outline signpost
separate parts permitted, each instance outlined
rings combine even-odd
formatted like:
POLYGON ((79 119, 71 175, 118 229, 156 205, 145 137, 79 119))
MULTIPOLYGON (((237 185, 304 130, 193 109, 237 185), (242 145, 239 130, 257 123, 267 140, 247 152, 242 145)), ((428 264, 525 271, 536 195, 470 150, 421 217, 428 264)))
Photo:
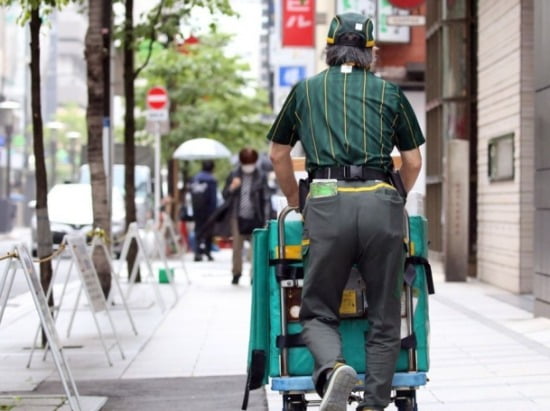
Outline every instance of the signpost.
POLYGON ((408 9, 420 7, 425 1, 426 0, 389 0, 389 1, 392 5, 393 6, 399 8, 408 9))
POLYGON ((159 216, 161 200, 160 195, 160 135, 169 132, 168 113, 169 102, 167 90, 162 87, 156 86, 150 89, 147 93, 146 101, 147 105, 147 130, 154 134, 155 140, 155 167, 154 206, 154 219, 157 226, 159 223, 159 216))
POLYGON ((387 15, 387 25, 392 26, 420 26, 425 25, 425 15, 387 15))
POLYGON ((168 118, 168 96, 167 92, 164 88, 156 86, 150 89, 147 94, 147 104, 148 110, 147 114, 148 120, 157 121, 166 121, 168 118))
MULTIPOLYGON (((142 237, 147 236, 147 232, 139 229, 136 222, 132 222, 129 226, 126 234, 119 260, 121 262, 117 276, 120 278, 132 240, 136 241, 138 249, 135 263, 129 275, 126 299, 129 300, 131 292, 135 283, 138 268, 143 262, 148 273, 147 278, 151 279, 155 295, 160 309, 163 313, 166 309, 158 283, 155 278, 154 274, 153 265, 151 259, 155 252, 163 260, 169 283, 171 286, 175 297, 174 304, 176 304, 178 298, 177 289, 166 260, 163 248, 165 243, 159 242, 158 231, 153 228, 152 231, 154 240, 153 251, 145 246, 146 239, 142 237)), ((159 232, 165 233, 164 230, 159 232)))
MULTIPOLYGON (((85 241, 85 237, 81 234, 70 234, 65 236, 62 242, 62 246, 66 246, 70 253, 71 257, 71 262, 59 300, 57 312, 60 310, 69 279, 73 263, 75 263, 81 282, 69 323, 67 333, 67 337, 69 337, 76 312, 82 291, 84 290, 93 319, 103 348, 109 365, 113 365, 96 314, 100 312, 105 312, 121 355, 122 359, 126 359, 124 353, 120 344, 113 320, 110 313, 109 306, 102 290, 98 275, 92 260, 91 255, 92 250, 89 251, 85 241)), ((34 351, 34 343, 29 357, 28 368, 31 362, 34 351)), ((51 284, 46 293, 46 298, 50 297, 52 291, 51 284)), ((52 281, 53 285, 59 264, 57 264, 52 281)), ((107 249, 104 248, 105 255, 108 255, 107 249)), ((35 342, 38 335, 38 330, 35 336, 35 342)), ((111 275, 114 275, 111 265, 111 275)), ((120 292, 120 285, 116 282, 120 292)), ((44 358, 48 352, 45 350, 44 358)), ((53 316, 54 322, 57 316, 53 316)), ((133 331, 137 334, 135 327, 133 331)), ((107 256, 110 265, 110 260, 107 256)), ((130 316, 130 321, 133 323, 130 316)))
POLYGON ((25 245, 21 244, 16 246, 13 253, 14 257, 8 263, 0 282, 0 296, 6 295, 0 307, 0 320, 1 320, 6 307, 16 271, 18 266, 22 269, 37 312, 40 320, 40 324, 46 336, 47 342, 52 352, 54 362, 64 389, 70 409, 76 411, 81 411, 82 407, 78 390, 67 362, 63 353, 62 348, 48 304, 30 254, 25 245))

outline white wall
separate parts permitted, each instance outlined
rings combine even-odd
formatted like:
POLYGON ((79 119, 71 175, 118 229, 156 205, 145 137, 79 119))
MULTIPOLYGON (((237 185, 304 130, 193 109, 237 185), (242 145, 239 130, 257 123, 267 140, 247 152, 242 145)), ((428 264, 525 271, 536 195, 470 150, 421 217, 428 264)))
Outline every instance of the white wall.
POLYGON ((530 292, 532 287, 532 261, 533 197, 533 125, 533 118, 532 17, 532 0, 479 0, 478 51, 478 195, 477 199, 478 211, 477 274, 480 279, 517 293, 530 292), (488 143, 491 138, 514 132, 514 180, 508 181, 490 182, 488 176, 488 143))

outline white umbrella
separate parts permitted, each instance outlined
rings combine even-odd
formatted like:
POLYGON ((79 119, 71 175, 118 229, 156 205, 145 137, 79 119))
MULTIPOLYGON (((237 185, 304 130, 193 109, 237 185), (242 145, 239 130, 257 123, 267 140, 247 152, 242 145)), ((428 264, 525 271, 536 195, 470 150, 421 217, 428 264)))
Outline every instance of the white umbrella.
POLYGON ((229 158, 232 154, 225 145, 216 140, 208 138, 195 138, 182 143, 174 152, 172 157, 176 159, 185 160, 201 160, 221 158, 229 158))

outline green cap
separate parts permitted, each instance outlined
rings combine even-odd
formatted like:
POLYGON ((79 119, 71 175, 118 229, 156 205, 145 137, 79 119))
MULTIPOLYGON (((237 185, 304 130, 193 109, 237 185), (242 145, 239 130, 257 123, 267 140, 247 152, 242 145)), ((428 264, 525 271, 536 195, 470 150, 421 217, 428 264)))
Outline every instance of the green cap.
POLYGON ((337 15, 332 19, 327 36, 327 44, 331 45, 335 44, 369 48, 375 45, 373 34, 373 24, 372 20, 359 13, 349 12, 337 15), (340 38, 344 33, 354 33, 360 36, 362 40, 360 43, 346 41, 340 38))

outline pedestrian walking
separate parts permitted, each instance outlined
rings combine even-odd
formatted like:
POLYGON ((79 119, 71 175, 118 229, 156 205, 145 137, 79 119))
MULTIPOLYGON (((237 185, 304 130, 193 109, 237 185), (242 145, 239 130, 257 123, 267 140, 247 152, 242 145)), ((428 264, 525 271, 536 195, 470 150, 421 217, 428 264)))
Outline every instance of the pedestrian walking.
POLYGON ((270 155, 279 184, 290 206, 299 206, 300 189, 295 179, 290 151, 299 140, 304 148, 309 179, 300 183, 300 187, 309 188, 309 196, 303 205, 304 230, 302 243, 305 274, 300 315, 303 328, 302 336, 315 360, 314 381, 316 389, 322 397, 321 411, 345 410, 348 398, 357 381, 356 371, 345 363, 338 329, 340 305, 343 291, 353 266, 357 267, 366 284, 369 330, 366 339, 366 374, 364 396, 357 410, 382 410, 389 404, 392 380, 400 347, 400 296, 404 256, 404 207, 406 191, 411 189, 419 173, 422 161, 419 147, 425 141, 410 103, 398 86, 376 76, 371 69, 374 58, 373 22, 361 14, 345 13, 333 17, 328 31, 326 53, 327 70, 299 82, 293 87, 269 132, 270 155), (402 164, 398 174, 394 172, 391 152, 395 146, 400 151, 402 164))
POLYGON ((230 203, 229 208, 229 221, 232 239, 232 284, 237 285, 242 274, 243 258, 243 252, 245 241, 250 242, 253 229, 264 226, 270 214, 271 203, 270 198, 270 190, 268 186, 266 174, 257 166, 258 152, 251 148, 243 148, 239 153, 239 164, 228 176, 222 194, 225 200, 230 203))
POLYGON ((207 227, 207 222, 216 209, 217 205, 217 181, 213 175, 214 166, 214 162, 210 160, 204 160, 202 163, 202 169, 198 174, 193 177, 191 184, 191 197, 195 227, 194 261, 202 261, 203 255, 210 261, 214 261, 211 254, 213 234, 212 230, 207 227))

